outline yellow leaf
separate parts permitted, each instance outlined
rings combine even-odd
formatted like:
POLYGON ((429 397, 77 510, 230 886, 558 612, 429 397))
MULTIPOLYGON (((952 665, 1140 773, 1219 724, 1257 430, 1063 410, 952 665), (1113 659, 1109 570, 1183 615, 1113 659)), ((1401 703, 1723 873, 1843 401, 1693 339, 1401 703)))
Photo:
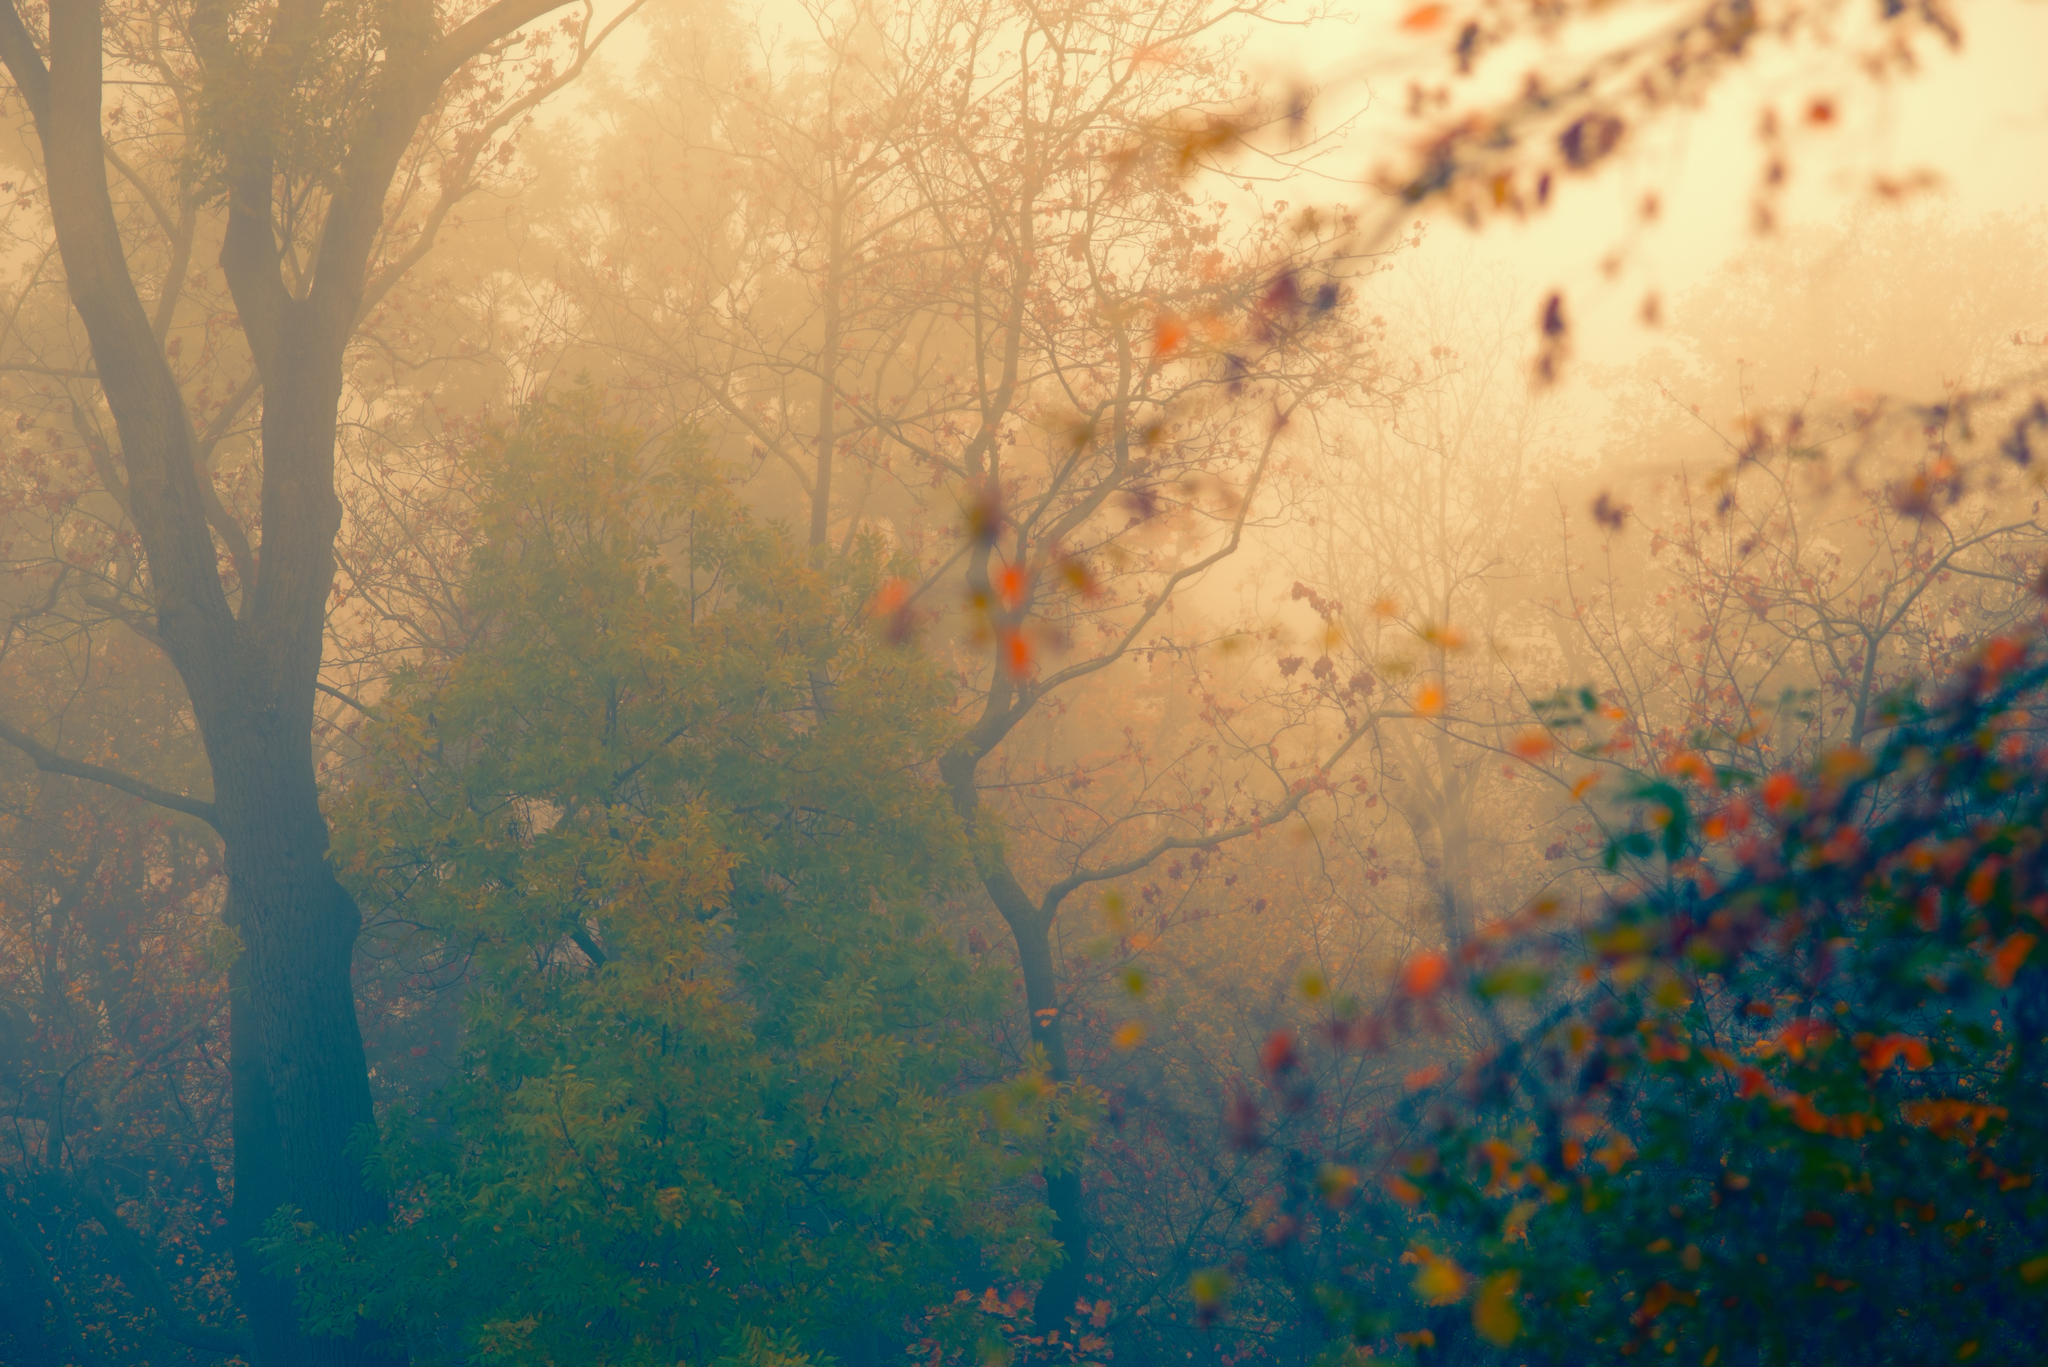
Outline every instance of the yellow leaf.
POLYGON ((1469 1277, 1455 1262, 1436 1253, 1422 1244, 1412 1246, 1402 1260, 1420 1265, 1412 1286, 1416 1294, 1428 1304, 1441 1305, 1454 1303, 1464 1298, 1469 1292, 1469 1277))
POLYGON ((1522 1320, 1514 1301, 1520 1275, 1513 1271, 1505 1271, 1488 1277, 1483 1282, 1472 1312, 1474 1329, 1482 1338, 1498 1347, 1507 1347, 1520 1334, 1522 1320))
POLYGON ((1347 1204, 1359 1186, 1359 1174, 1355 1168, 1339 1165, 1325 1164, 1318 1175, 1318 1186, 1323 1198, 1333 1206, 1340 1208, 1347 1204))

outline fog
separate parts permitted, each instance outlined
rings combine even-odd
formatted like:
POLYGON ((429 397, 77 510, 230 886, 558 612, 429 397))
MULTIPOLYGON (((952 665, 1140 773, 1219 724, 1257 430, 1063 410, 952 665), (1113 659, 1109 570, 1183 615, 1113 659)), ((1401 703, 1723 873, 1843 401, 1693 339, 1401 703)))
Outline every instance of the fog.
POLYGON ((6 9, 0 521, 0 1362, 31 1364, 978 1364, 2031 1362, 2048 1323, 2048 1090, 2043 458, 2048 458, 2048 14, 2030 4, 1243 5, 979 0, 206 6, 6 9))

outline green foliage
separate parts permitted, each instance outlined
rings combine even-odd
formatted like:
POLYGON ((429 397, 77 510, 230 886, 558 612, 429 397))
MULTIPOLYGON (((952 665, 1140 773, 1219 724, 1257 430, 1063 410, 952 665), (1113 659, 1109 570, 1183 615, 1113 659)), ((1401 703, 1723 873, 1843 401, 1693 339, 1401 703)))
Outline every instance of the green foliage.
POLYGON ((484 629, 452 663, 407 672, 381 706, 370 771, 335 812, 337 859, 366 903, 385 903, 471 967, 463 1066, 434 1103, 390 1119, 374 1159, 400 1214, 347 1246, 306 1227, 280 1228, 275 1251, 301 1270, 315 1327, 339 1332, 363 1312, 408 1334, 416 1362, 804 1363, 849 1328, 889 1335, 959 1289, 1031 1273, 1045 1257, 1034 1201, 1009 1199, 1007 1182, 1073 1133, 1046 1134, 1049 1087, 1030 1078, 989 1089, 992 1064, 974 1041, 1000 991, 930 929, 922 909, 961 875, 965 852, 951 808, 923 770, 948 733, 944 684, 918 655, 882 644, 861 618, 882 569, 874 550, 819 567, 753 520, 694 447, 674 444, 648 464, 588 392, 540 409, 468 458, 480 508, 469 595, 484 629))

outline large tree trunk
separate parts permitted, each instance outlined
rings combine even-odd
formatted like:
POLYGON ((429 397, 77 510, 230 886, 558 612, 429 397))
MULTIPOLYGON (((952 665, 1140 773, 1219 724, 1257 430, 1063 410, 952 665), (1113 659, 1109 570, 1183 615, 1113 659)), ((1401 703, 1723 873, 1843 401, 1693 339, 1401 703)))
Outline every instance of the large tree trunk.
POLYGON ((369 1360, 364 1350, 376 1331, 367 1325, 356 1341, 305 1338, 299 1331, 293 1285, 273 1273, 253 1244, 279 1209, 288 1206, 332 1233, 345 1234, 383 1220, 386 1206, 348 1146, 375 1119, 350 981, 350 963, 361 916, 326 862, 326 827, 319 817, 306 732, 300 731, 300 763, 262 764, 263 737, 233 736, 223 750, 242 753, 242 763, 215 767, 217 794, 232 794, 248 818, 222 822, 234 925, 244 945, 231 975, 231 1057, 235 1182, 232 1216, 238 1290, 259 1367, 275 1364, 352 1364, 369 1360))

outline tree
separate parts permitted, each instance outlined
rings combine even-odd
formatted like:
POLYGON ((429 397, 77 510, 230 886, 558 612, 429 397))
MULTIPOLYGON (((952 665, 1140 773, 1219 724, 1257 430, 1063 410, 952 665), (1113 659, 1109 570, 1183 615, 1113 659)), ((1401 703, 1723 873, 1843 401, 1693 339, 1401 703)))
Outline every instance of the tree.
POLYGON ((1034 1207, 1002 1198, 1004 1169, 1040 1154, 1039 1082, 989 1091, 973 1082, 991 1069, 974 1024, 999 1003, 995 985, 933 931, 928 908, 964 872, 957 826, 929 767, 946 725, 944 684, 929 662, 891 648, 867 627, 864 610, 881 570, 870 545, 824 565, 747 516, 715 465, 679 439, 650 459, 587 391, 536 409, 464 460, 480 523, 467 592, 481 632, 469 651, 404 673, 380 705, 367 764, 337 821, 339 858, 368 905, 393 908, 471 968, 462 1064, 444 1091, 396 1112, 378 1164, 406 1218, 352 1240, 307 1223, 282 1248, 310 1270, 316 1322, 344 1333, 363 1308, 404 1329, 419 1361, 543 1355, 553 1362, 672 1363, 767 1333, 778 1350, 881 1362, 931 1305, 1025 1271, 1042 1257, 1034 1207), (814 715, 809 679, 823 670, 835 681, 832 712, 814 715), (1013 1108, 1014 1139, 998 1124, 994 1101, 1013 1108))
MULTIPOLYGON (((240 12, 212 4, 119 10, 62 0, 41 17, 10 5, 0 12, 0 53, 34 128, 50 228, 92 362, 71 367, 112 425, 103 491, 119 508, 110 612, 162 647, 182 678, 209 761, 211 797, 176 792, 71 759, 11 726, 3 735, 46 770, 100 780, 211 824, 223 840, 229 919, 241 938, 234 993, 236 1224, 243 1246, 283 1203, 340 1232, 376 1223, 384 1209, 346 1151, 350 1135, 373 1120, 348 974, 360 914, 331 871, 310 742, 340 509, 334 493, 335 432, 348 349, 363 314, 427 251, 452 208, 481 181, 523 115, 577 74, 602 35, 587 11, 563 30, 516 36, 556 7, 551 0, 500 0, 450 22, 423 5, 366 8, 287 3, 240 12), (230 421, 260 393, 260 503, 251 527, 228 515, 200 462, 214 433, 174 367, 179 339, 169 337, 194 251, 216 241, 249 373, 221 414, 230 421), (147 132, 148 164, 113 149, 104 130, 110 65, 147 132), (164 257, 129 252, 145 232, 164 257)), ((371 1336, 317 1343, 299 1338, 289 1292, 244 1255, 237 1272, 258 1361, 358 1361, 371 1336)))
MULTIPOLYGON (((961 76, 942 87, 942 123, 906 150, 947 234, 927 309, 953 318, 958 360, 915 404, 875 401, 856 409, 881 430, 901 477, 919 469, 967 515, 964 545, 934 548, 927 573, 896 610, 913 612, 933 587, 959 584, 970 601, 967 726, 940 766, 973 840, 978 877, 1016 943, 1032 1037, 1058 1080, 1072 1077, 1054 933, 1061 907, 1073 893, 1139 872, 1170 851, 1213 848, 1290 813, 1315 791, 1312 783, 1166 812, 1159 795, 1203 786, 1181 770, 1200 750, 1146 772, 1129 801, 1065 808, 1077 823, 1032 817, 1061 809, 1060 787, 1083 773, 1065 753, 1032 757, 1025 738, 1145 651, 1188 647, 1169 626, 1177 595, 1237 550, 1292 422, 1306 428, 1321 403, 1346 384, 1371 385, 1364 335, 1348 317, 1329 255, 1342 223, 1274 210, 1234 245, 1220 236, 1221 205, 1201 202, 1182 173, 1199 161, 1212 116, 1244 93, 1227 83, 1224 51, 1195 55, 1219 16, 1201 4, 1134 17, 1039 11, 1011 18, 969 8, 961 76), (1047 870, 1035 892, 1018 876, 1026 858, 1047 870), (1029 854, 1017 848, 1036 835, 1053 837, 1029 854)), ((1088 1251, 1080 1172, 1050 1172, 1047 1194, 1067 1256, 1040 1291, 1037 1321, 1057 1325, 1078 1297, 1088 1251)))
MULTIPOLYGON (((1685 116, 1746 67, 1762 67, 1783 80, 1764 99, 1755 124, 1756 176, 1746 189, 1753 225, 1760 236, 1777 230, 1778 201, 1805 146, 1837 133, 1844 108, 1872 88, 1916 71, 1920 50, 1934 41, 1959 50, 1964 33, 1952 11, 1939 3, 1850 5, 1838 0, 1695 0, 1632 25, 1598 31, 1609 6, 1593 1, 1519 10, 1420 3, 1390 22, 1392 42, 1375 45, 1373 65, 1407 77, 1406 115, 1417 131, 1402 153, 1380 160, 1371 178, 1386 204, 1365 239, 1374 245, 1406 237, 1417 205, 1432 204, 1471 225, 1540 215, 1604 167, 1648 126, 1685 116), (1576 50, 1552 42, 1576 26, 1588 36, 1576 50)), ((1562 292, 1552 292, 1537 312, 1534 372, 1541 383, 1555 381, 1570 352, 1572 315, 1562 292)), ((1661 217, 1661 198, 1652 187, 1601 262, 1610 279, 1627 267, 1635 236, 1661 217)), ((1904 176, 1873 173, 1867 183, 1875 199, 1894 202, 1938 183, 1938 175, 1920 169, 1904 176)), ((1653 290, 1644 295, 1642 318, 1653 325, 1662 303, 1653 290)))
MULTIPOLYGON (((570 365, 587 356, 645 402, 650 427, 689 421, 762 469, 753 497, 809 526, 813 545, 846 546, 871 529, 915 554, 917 570, 878 599, 879 615, 905 640, 937 621, 972 723, 944 765, 960 813, 974 828, 984 884, 1018 944, 1030 1038, 1061 1082, 1072 1082, 1054 937, 1058 909, 1072 892, 1144 868, 1162 794, 1199 788, 1200 745, 1127 790, 1116 773, 1113 672, 1152 648, 1185 648, 1175 604, 1272 512, 1290 442, 1341 389, 1372 391, 1369 335, 1348 311, 1343 216, 1268 205, 1238 241, 1225 228, 1229 207, 1194 179, 1252 93, 1233 67, 1246 11, 1197 3, 1112 14, 973 1, 946 6, 820 8, 809 16, 819 41, 785 70, 664 47, 658 69, 670 76, 621 110, 621 126, 545 230, 557 247, 577 246, 559 311, 570 365), (670 190, 676 164, 711 174, 715 192, 683 199, 670 190), (1090 811, 1060 794, 1085 769, 1102 779, 1090 811), (1110 746, 1084 764, 1074 743, 1084 713, 1110 746), (680 239, 701 267, 694 280, 666 256, 680 239)), ((1174 838, 1214 847, 1308 801, 1273 772, 1259 791, 1234 787, 1174 838)), ((1075 1301, 1087 1247, 1078 1173, 1054 1173, 1049 1190, 1070 1255, 1040 1297, 1041 1326, 1058 1325, 1075 1301)), ((1233 738, 1224 768, 1256 743, 1233 738)))
POLYGON ((1377 730, 1373 740, 1380 792, 1405 824, 1423 874, 1419 891, 1446 945, 1458 945, 1478 929, 1488 851, 1504 844, 1498 748, 1482 745, 1527 716, 1513 679, 1525 639, 1517 608, 1530 571, 1530 551, 1502 511, 1522 505, 1541 473, 1546 425, 1545 396, 1525 386, 1526 348, 1507 282, 1428 263, 1418 257, 1409 278, 1376 291, 1374 305, 1392 316, 1389 356, 1406 352, 1407 385, 1348 429, 1339 427, 1316 459, 1320 497, 1302 549, 1290 556, 1309 585, 1296 593, 1343 635, 1331 652, 1342 675, 1365 671, 1405 697, 1424 716, 1377 730))
POLYGON ((843 548, 869 517, 882 451, 860 404, 913 402, 944 357, 921 284, 936 267, 936 203, 914 179, 910 146, 930 135, 933 93, 953 67, 942 33, 914 13, 884 6, 821 4, 803 8, 803 33, 779 51, 780 30, 715 32, 707 25, 659 24, 637 89, 606 99, 607 134, 553 149, 542 158, 548 180, 576 187, 531 214, 534 237, 558 261, 547 297, 545 332, 563 368, 600 377, 624 396, 638 395, 651 423, 686 423, 715 435, 726 459, 774 466, 757 496, 792 514, 816 547, 841 525, 843 548), (857 488, 835 483, 835 471, 848 464, 865 475, 857 488))

